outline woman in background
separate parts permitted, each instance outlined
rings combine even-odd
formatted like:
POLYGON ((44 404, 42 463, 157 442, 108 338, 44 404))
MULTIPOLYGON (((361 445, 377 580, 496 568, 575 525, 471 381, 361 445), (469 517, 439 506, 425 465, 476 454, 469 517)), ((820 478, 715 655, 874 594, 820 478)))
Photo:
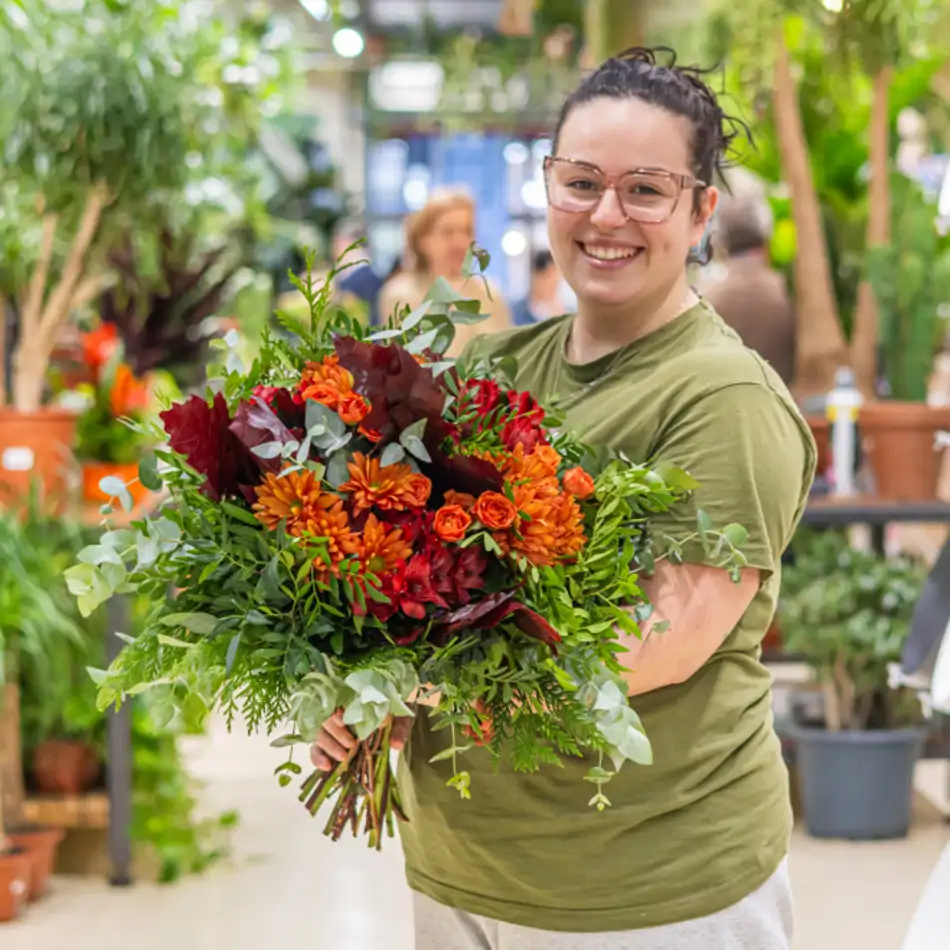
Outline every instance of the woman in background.
POLYGON ((496 284, 488 279, 489 291, 481 278, 465 278, 462 273, 464 262, 475 235, 475 207, 470 197, 457 190, 434 194, 425 206, 407 222, 405 267, 385 283, 380 294, 379 307, 380 318, 384 322, 399 308, 407 306, 414 309, 421 304, 435 280, 440 277, 445 278, 459 293, 482 302, 482 312, 490 314, 488 318, 477 324, 457 326, 455 342, 449 352, 449 356, 457 356, 471 340, 482 334, 508 329, 511 325, 510 311, 496 284))

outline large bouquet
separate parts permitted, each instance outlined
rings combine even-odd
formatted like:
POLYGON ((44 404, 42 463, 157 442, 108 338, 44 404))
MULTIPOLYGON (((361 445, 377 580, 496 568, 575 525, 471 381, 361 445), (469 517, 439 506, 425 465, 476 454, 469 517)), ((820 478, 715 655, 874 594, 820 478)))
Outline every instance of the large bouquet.
MULTIPOLYGON (((633 633, 650 613, 635 573, 654 561, 650 516, 678 504, 695 485, 682 470, 639 465, 585 445, 559 428, 561 422, 507 382, 512 366, 444 361, 457 322, 479 320, 478 305, 438 281, 421 307, 386 329, 370 332, 330 305, 329 281, 318 289, 309 277, 296 281, 311 310, 308 325, 278 313, 286 335, 267 337, 253 366, 246 370, 229 354, 208 397, 195 395, 161 414, 169 445, 141 463, 141 479, 153 490, 164 484, 170 499, 160 514, 106 533, 69 573, 69 584, 87 613, 116 592, 134 590, 150 595, 156 603, 144 633, 129 642, 110 670, 96 672, 104 705, 147 688, 156 690, 158 715, 201 715, 215 705, 253 729, 292 727, 273 744, 290 749, 278 771, 282 785, 303 772, 294 755, 338 709, 360 741, 352 758, 304 780, 301 797, 312 814, 331 801, 328 835, 364 830, 376 848, 401 811, 388 755, 393 718, 413 715, 415 699, 427 700, 435 726, 451 730, 451 741, 438 758, 452 760, 450 784, 468 798, 471 780, 463 755, 476 742, 526 772, 558 763, 561 756, 591 753, 592 806, 606 807, 603 785, 626 760, 649 764, 651 746, 626 698, 617 630, 633 633)), ((724 566, 738 571, 744 532, 735 524, 716 533, 703 517, 696 532, 717 548, 724 566)))

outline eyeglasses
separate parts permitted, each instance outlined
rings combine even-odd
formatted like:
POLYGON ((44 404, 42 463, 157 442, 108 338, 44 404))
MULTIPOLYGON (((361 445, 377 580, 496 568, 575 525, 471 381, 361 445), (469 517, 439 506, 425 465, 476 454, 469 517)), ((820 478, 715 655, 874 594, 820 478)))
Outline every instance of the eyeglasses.
POLYGON ((571 213, 589 213, 595 210, 608 189, 614 189, 626 218, 639 223, 663 223, 673 215, 684 190, 707 188, 707 184, 693 176, 652 169, 637 169, 615 178, 607 175, 596 166, 574 159, 547 156, 544 162, 544 174, 548 203, 555 209, 571 213))

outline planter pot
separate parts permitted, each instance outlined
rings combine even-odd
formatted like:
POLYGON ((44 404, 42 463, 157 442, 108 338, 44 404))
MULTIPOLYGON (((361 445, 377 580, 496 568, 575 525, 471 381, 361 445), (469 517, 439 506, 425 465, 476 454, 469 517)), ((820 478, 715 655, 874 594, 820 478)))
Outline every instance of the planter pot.
POLYGON ((27 898, 31 866, 32 862, 30 856, 24 851, 16 849, 6 854, 0 853, 0 923, 8 922, 16 918, 27 898))
POLYGON ((22 413, 12 408, 0 408, 0 504, 15 506, 27 495, 34 479, 39 481, 44 499, 49 498, 54 504, 64 502, 67 495, 77 420, 76 413, 59 410, 45 409, 35 413, 22 413))
POLYGON ((936 499, 943 450, 936 446, 936 434, 942 430, 950 430, 950 406, 929 406, 923 403, 879 402, 866 404, 860 409, 858 421, 865 450, 875 477, 878 495, 891 500, 904 501, 923 501, 936 499))
POLYGON ((95 751, 86 743, 66 740, 47 740, 39 744, 34 752, 33 765, 33 776, 39 793, 53 795, 78 795, 92 788, 98 778, 100 767, 95 751))
POLYGON ((829 470, 831 463, 831 423, 825 415, 807 415, 806 420, 815 441, 817 449, 817 466, 816 471, 820 476, 829 470))
POLYGON ((28 900, 35 901, 45 894, 48 880, 53 871, 57 849, 64 836, 62 829, 51 829, 39 828, 11 832, 8 836, 14 847, 25 851, 31 858, 30 877, 28 887, 28 900))
POLYGON ((93 504, 101 505, 109 501, 109 497, 99 489, 99 481, 108 476, 114 476, 128 484, 128 489, 136 505, 140 505, 148 496, 149 492, 138 480, 138 463, 116 463, 92 461, 82 461, 82 492, 84 501, 93 504))
POLYGON ((925 731, 916 729, 857 732, 829 732, 825 730, 796 727, 787 733, 797 741, 796 761, 799 773, 802 804, 807 829, 813 837, 870 840, 901 838, 908 834, 912 806, 914 769, 925 738, 925 731))

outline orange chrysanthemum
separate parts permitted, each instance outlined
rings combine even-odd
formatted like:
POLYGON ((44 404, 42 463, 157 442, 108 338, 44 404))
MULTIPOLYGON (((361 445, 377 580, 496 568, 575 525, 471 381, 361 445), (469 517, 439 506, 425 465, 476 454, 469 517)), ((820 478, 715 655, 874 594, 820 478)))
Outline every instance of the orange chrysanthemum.
POLYGON ((514 505, 528 518, 519 518, 514 529, 496 534, 496 539, 504 551, 520 554, 533 564, 541 567, 575 556, 586 542, 581 511, 575 499, 567 492, 555 491, 552 495, 547 484, 522 483, 513 488, 514 505))
POLYGON ((319 480, 310 470, 300 470, 281 477, 272 473, 266 475, 263 482, 254 489, 258 499, 254 507, 255 516, 270 529, 275 529, 281 521, 285 522, 288 533, 294 534, 297 527, 303 525, 317 507, 322 493, 319 480))
POLYGON ((561 463, 561 455, 550 445, 538 445, 530 453, 525 453, 523 443, 518 443, 503 463, 503 473, 512 480, 539 481, 556 477, 561 463))
POLYGON ((333 571, 344 557, 356 553, 358 537, 352 530, 341 498, 334 494, 322 491, 319 481, 311 471, 304 470, 291 473, 281 478, 272 473, 266 476, 264 482, 255 489, 259 501, 254 506, 255 514, 260 521, 273 530, 283 520, 289 535, 296 537, 312 537, 321 541, 326 546, 329 563, 321 557, 314 563, 322 571, 333 571))
POLYGON ((358 558, 364 571, 377 575, 392 572, 412 556, 412 548, 405 540, 402 530, 397 526, 392 526, 378 520, 374 514, 370 514, 361 533, 357 535, 354 552, 358 558))
POLYGON ((356 512, 376 507, 381 510, 398 511, 424 507, 431 493, 431 481, 426 477, 413 472, 409 464, 398 463, 382 467, 378 459, 368 457, 357 451, 348 465, 350 480, 340 486, 340 491, 351 493, 356 512))

